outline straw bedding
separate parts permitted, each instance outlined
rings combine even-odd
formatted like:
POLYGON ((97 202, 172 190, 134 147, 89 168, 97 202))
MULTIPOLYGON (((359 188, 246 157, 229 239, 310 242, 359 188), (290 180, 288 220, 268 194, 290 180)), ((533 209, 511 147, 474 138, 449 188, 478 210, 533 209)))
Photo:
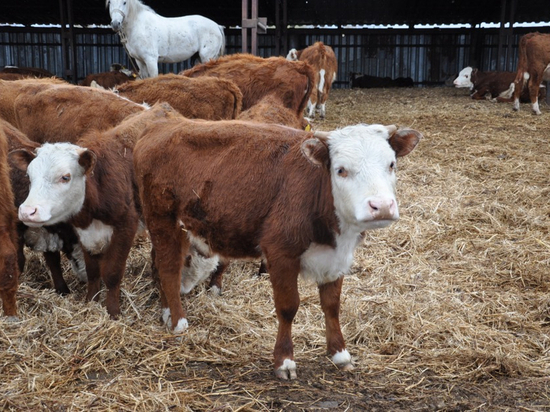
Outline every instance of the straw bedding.
POLYGON ((18 294, 20 321, 12 322, 0 318, 0 405, 4 410, 231 411, 323 410, 422 411, 541 411, 550 409, 550 278, 550 187, 548 130, 549 108, 543 104, 543 116, 532 116, 527 105, 514 114, 510 105, 470 100, 464 90, 442 89, 333 90, 327 106, 327 120, 314 122, 321 131, 361 122, 391 124, 416 128, 425 136, 413 153, 399 160, 398 191, 401 219, 389 228, 371 232, 357 252, 355 263, 344 284, 340 324, 357 369, 346 373, 339 371, 325 354, 323 318, 315 285, 300 284, 301 304, 294 326, 295 357, 298 365, 298 379, 289 383, 276 380, 272 370, 272 353, 277 325, 269 279, 255 276, 258 262, 233 262, 224 280, 223 296, 213 296, 201 285, 186 300, 190 329, 177 338, 159 323, 159 294, 150 277, 148 239, 138 239, 132 252, 123 284, 121 320, 111 321, 101 303, 84 303, 86 287, 67 274, 73 294, 60 298, 50 288, 49 276, 40 256, 30 253, 18 294))

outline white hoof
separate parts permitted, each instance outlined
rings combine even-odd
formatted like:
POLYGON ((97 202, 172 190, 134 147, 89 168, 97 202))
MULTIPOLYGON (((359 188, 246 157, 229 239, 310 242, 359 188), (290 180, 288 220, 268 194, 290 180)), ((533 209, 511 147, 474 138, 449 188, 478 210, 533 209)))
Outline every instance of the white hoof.
POLYGON ((179 319, 178 323, 172 332, 176 334, 181 333, 187 330, 188 328, 188 322, 186 318, 183 318, 179 319))
POLYGON ((353 370, 354 368, 351 361, 351 356, 348 351, 345 348, 344 350, 336 353, 332 358, 333 363, 337 365, 341 370, 348 371, 353 370))
POLYGON ((209 290, 210 294, 214 296, 221 296, 222 293, 220 288, 219 287, 214 285, 209 290))
POLYGON ((282 366, 281 366, 275 371, 276 377, 285 380, 292 379, 290 380, 295 379, 297 378, 296 369, 296 364, 293 360, 287 359, 285 359, 282 366))

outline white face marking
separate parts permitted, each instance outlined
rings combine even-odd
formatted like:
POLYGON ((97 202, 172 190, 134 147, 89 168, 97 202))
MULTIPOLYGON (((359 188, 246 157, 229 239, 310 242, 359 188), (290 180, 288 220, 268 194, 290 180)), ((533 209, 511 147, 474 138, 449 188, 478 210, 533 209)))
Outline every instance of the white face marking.
POLYGON ((396 156, 388 141, 389 132, 387 127, 380 125, 355 125, 329 133, 328 141, 331 161, 331 179, 335 210, 341 232, 336 236, 336 248, 324 245, 312 244, 301 257, 301 273, 304 278, 313 280, 319 284, 331 282, 346 274, 353 263, 354 251, 360 239, 360 233, 366 230, 385 227, 399 218, 398 208, 395 193, 396 177, 395 172, 396 156))
POLYGON ((30 188, 28 198, 19 206, 19 219, 28 226, 34 226, 51 225, 69 220, 73 216, 81 210, 85 197, 85 186, 86 178, 83 167, 79 165, 79 155, 84 149, 78 146, 67 143, 57 143, 53 144, 45 144, 37 150, 37 156, 28 166, 27 173, 30 180, 30 188))
POLYGON ((472 67, 466 67, 460 71, 457 77, 454 81, 453 84, 458 88, 467 88, 465 87, 472 88, 473 86, 473 82, 472 84, 471 79, 472 67))
POLYGON ((82 245, 90 254, 100 254, 106 250, 110 243, 113 232, 113 227, 106 225, 100 221, 94 219, 90 225, 86 229, 76 228, 76 230, 82 245))

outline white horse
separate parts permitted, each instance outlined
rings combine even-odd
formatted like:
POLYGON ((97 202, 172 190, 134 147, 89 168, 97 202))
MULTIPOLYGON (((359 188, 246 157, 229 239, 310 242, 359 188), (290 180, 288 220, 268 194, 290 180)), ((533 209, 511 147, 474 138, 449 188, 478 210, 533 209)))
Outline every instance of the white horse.
POLYGON ((225 39, 223 28, 213 21, 200 15, 193 15, 169 18, 158 15, 155 11, 138 0, 107 0, 106 5, 109 9, 112 29, 120 34, 121 40, 125 44, 127 51, 137 62, 140 72, 140 77, 156 77, 158 73, 158 62, 174 63, 183 61, 197 55, 202 63, 224 54, 225 46, 225 39))

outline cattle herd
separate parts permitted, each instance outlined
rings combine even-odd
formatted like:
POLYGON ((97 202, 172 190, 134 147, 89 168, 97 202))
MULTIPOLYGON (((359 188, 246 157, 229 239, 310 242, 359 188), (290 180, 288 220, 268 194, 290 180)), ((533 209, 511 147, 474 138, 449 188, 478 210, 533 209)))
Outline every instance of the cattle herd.
MULTIPOLYGON (((278 325, 274 354, 275 376, 284 379, 297 378, 291 334, 292 324, 299 306, 298 275, 316 282, 325 319, 327 349, 334 363, 346 370, 354 368, 339 326, 341 282, 353 263, 353 254, 367 230, 385 227, 400 218, 396 196, 396 159, 410 153, 422 138, 420 132, 391 125, 351 125, 331 132, 309 130, 316 114, 325 117, 327 99, 337 71, 337 59, 331 48, 319 41, 303 50, 291 50, 287 57, 261 58, 246 54, 225 55, 180 73, 142 79, 116 65, 108 72, 88 76, 80 85, 72 85, 46 73, 5 70, 0 74, 0 294, 5 316, 18 317, 16 298, 18 278, 25 265, 24 246, 43 253, 56 293, 70 293, 61 267, 61 252, 68 258, 76 275, 87 284, 87 300, 98 300, 102 282, 107 289, 105 305, 111 318, 120 317, 120 289, 127 259, 136 235, 145 228, 150 237, 152 275, 160 289, 161 318, 176 334, 187 330, 188 323, 181 296, 209 277, 212 289, 221 289, 221 276, 230 259, 261 259, 271 281, 278 325)), ((494 98, 500 101, 530 100, 535 113, 540 114, 538 100, 550 55, 550 35, 530 34, 521 39, 517 73, 483 73, 470 67, 461 72, 454 86, 472 88, 472 98, 494 98)))

